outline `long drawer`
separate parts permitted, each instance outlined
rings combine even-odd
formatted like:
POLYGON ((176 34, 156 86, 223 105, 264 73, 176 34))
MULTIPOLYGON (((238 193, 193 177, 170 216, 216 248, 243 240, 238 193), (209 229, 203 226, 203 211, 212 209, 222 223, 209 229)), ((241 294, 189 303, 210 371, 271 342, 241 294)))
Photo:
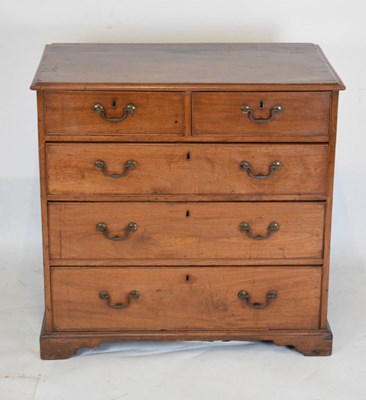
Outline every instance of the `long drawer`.
POLYGON ((130 330, 149 329, 153 330, 186 329, 317 329, 319 322, 318 315, 320 303, 321 267, 207 267, 135 268, 90 268, 52 268, 51 274, 54 330, 130 330))
POLYGON ((175 93, 149 92, 105 92, 101 91, 89 92, 45 92, 45 130, 47 134, 96 135, 156 135, 172 135, 179 136, 183 135, 184 115, 184 94, 179 92, 175 93))
POLYGON ((319 323, 318 317, 320 298, 321 267, 226 267, 146 268, 73 268, 53 268, 51 273, 53 320, 55 330, 116 330, 149 329, 153 330, 180 329, 316 329, 319 323))
POLYGON ((48 193, 59 198, 70 196, 101 195, 237 195, 257 197, 290 196, 300 198, 306 196, 321 199, 325 199, 326 173, 326 166, 328 155, 328 146, 323 144, 293 145, 286 144, 278 145, 259 145, 163 144, 56 144, 51 143, 46 146, 48 193))
POLYGON ((235 259, 244 265, 253 262, 264 264, 275 262, 319 263, 322 259, 324 214, 325 204, 316 202, 259 202, 255 203, 215 202, 151 202, 87 203, 49 203, 49 219, 50 257, 56 265, 58 260, 88 260, 91 264, 106 263, 112 259, 119 262, 131 260, 156 263, 172 260, 194 263, 201 263, 208 259, 213 264, 228 263, 235 259))

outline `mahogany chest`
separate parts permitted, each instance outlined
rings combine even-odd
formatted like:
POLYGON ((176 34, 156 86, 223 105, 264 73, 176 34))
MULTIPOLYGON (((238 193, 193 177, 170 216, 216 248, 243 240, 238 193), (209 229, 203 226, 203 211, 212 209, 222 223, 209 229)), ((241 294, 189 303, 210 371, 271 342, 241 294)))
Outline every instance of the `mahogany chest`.
POLYGON ((293 347, 305 355, 330 355, 333 337, 327 322, 327 308, 331 219, 338 94, 345 87, 317 46, 312 44, 53 44, 47 46, 31 88, 37 91, 45 288, 45 317, 41 335, 41 357, 45 359, 67 358, 80 348, 98 346, 102 341, 171 340, 263 340, 293 347))

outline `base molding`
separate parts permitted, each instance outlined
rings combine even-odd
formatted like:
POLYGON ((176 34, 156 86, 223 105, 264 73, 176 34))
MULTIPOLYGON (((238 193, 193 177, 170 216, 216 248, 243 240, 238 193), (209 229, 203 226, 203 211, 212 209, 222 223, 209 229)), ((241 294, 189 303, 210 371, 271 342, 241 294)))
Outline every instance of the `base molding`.
POLYGON ((327 356, 331 355, 332 349, 332 333, 328 324, 327 329, 311 330, 250 330, 232 331, 201 331, 197 330, 183 331, 136 331, 114 332, 46 332, 43 325, 40 337, 40 348, 41 358, 45 360, 65 359, 70 357, 76 353, 80 348, 94 348, 105 342, 144 341, 187 341, 191 340, 206 341, 228 341, 232 340, 253 341, 261 341, 272 342, 279 346, 289 346, 306 356, 327 356))

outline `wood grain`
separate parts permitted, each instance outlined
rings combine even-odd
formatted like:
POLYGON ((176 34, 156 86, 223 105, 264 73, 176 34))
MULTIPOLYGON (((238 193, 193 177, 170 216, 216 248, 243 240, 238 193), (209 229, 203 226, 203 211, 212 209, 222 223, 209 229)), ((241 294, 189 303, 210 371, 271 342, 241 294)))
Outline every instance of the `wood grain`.
POLYGON ((47 197, 47 185, 46 149, 44 125, 44 116, 43 112, 44 108, 44 91, 38 91, 37 94, 38 128, 39 153, 40 180, 40 200, 42 219, 42 243, 43 261, 44 289, 45 311, 44 331, 48 332, 52 331, 52 312, 51 289, 49 261, 49 246, 48 223, 48 214, 47 210, 48 206, 47 197))
POLYGON ((257 85, 257 91, 262 85, 272 86, 291 85, 296 88, 313 85, 327 89, 343 89, 344 85, 322 53, 317 45, 305 43, 225 43, 157 44, 92 44, 54 44, 46 46, 45 52, 31 87, 34 89, 63 87, 88 89, 100 87, 119 88, 130 85, 169 86, 176 85, 205 84, 211 87, 215 85, 257 85))
POLYGON ((41 359, 64 359, 74 355, 79 349, 96 347, 104 342, 143 341, 162 341, 196 340, 225 341, 235 340, 250 341, 259 341, 272 342, 277 345, 282 346, 288 346, 295 349, 306 356, 329 356, 332 352, 332 342, 333 336, 328 324, 327 327, 322 329, 300 330, 266 329, 268 330, 259 329, 255 330, 251 329, 229 330, 179 330, 160 331, 142 330, 136 331, 101 331, 97 332, 77 331, 46 332, 43 326, 40 338, 41 359))
POLYGON ((183 136, 184 116, 184 93, 118 92, 81 92, 45 92, 45 127, 47 134, 61 133, 78 135, 83 134, 91 135, 96 134, 103 135, 110 134, 119 135, 128 134, 161 135, 168 134, 178 136, 183 136), (135 112, 127 117, 124 121, 118 122, 105 121, 100 115, 94 112, 93 105, 102 104, 106 110, 107 117, 119 117, 123 115, 124 109, 128 103, 133 103, 136 107, 135 112), (116 101, 116 108, 112 108, 112 101, 116 101))
POLYGON ((106 261, 123 259, 151 260, 167 259, 172 260, 183 259, 194 264, 195 259, 210 258, 220 263, 220 259, 239 259, 248 264, 253 259, 268 265, 273 259, 281 260, 292 259, 312 259, 315 264, 322 258, 323 244, 324 203, 230 203, 222 202, 174 203, 149 202, 143 203, 53 203, 49 204, 50 255, 53 260, 77 259, 82 260, 101 259, 106 261), (95 227, 100 222, 106 223, 112 236, 124 235, 124 229, 130 221, 139 224, 137 232, 131 233, 127 240, 116 242, 105 238, 95 227), (280 224, 280 230, 265 240, 251 240, 239 228, 240 222, 247 222, 252 228, 253 235, 266 235, 269 224, 276 222, 280 224))
POLYGON ((188 136, 180 136, 168 134, 132 134, 128 133, 124 134, 95 134, 91 135, 86 133, 70 134, 51 133, 45 136, 46 142, 66 142, 97 143, 101 142, 110 143, 186 143, 273 143, 324 143, 329 143, 329 137, 304 134, 291 135, 287 134, 265 135, 261 134, 251 135, 229 135, 226 133, 212 135, 188 136))
POLYGON ((264 92, 258 93, 254 92, 234 93, 217 92, 213 93, 194 93, 193 100, 192 123, 192 135, 206 135, 250 136, 273 137, 286 135, 290 138, 299 134, 306 136, 328 136, 331 92, 303 92, 264 92), (274 116, 271 121, 263 123, 257 123, 250 120, 248 116, 241 111, 241 105, 247 105, 252 108, 254 118, 268 118, 273 107, 280 104, 283 110, 274 116), (259 107, 262 100, 264 104, 263 110, 259 107))
POLYGON ((281 268, 242 267, 180 268, 52 268, 53 301, 54 309, 54 326, 56 330, 87 330, 91 331, 149 329, 154 330, 177 329, 285 329, 317 329, 319 324, 318 314, 319 310, 321 268, 311 267, 281 268), (250 294, 252 303, 265 304, 267 291, 276 290, 278 295, 267 307, 261 310, 252 309, 236 295, 242 289, 250 294), (112 305, 125 302, 130 290, 138 290, 140 297, 132 301, 126 309, 114 309, 108 306, 107 302, 99 298, 99 291, 109 291, 112 305))
POLYGON ((137 143, 141 142, 148 143, 233 143, 320 143, 329 143, 329 136, 313 136, 305 134, 290 135, 286 134, 269 135, 260 134, 248 136, 249 135, 242 135, 234 136, 225 134, 194 136, 176 136, 164 134, 160 135, 158 134, 154 135, 148 134, 131 134, 127 133, 122 135, 116 134, 110 134, 92 135, 84 133, 76 135, 72 134, 52 133, 45 136, 47 142, 80 143, 101 143, 137 143))
POLYGON ((326 167, 328 172, 327 187, 326 191, 327 195, 325 218, 324 245, 324 264, 322 278, 322 298, 320 314, 321 327, 326 327, 327 323, 328 294, 329 284, 331 236, 332 216, 333 194, 334 176, 336 145, 337 124, 338 108, 338 103, 339 93, 334 91, 332 98, 332 103, 330 124, 329 158, 326 167))
POLYGON ((244 145, 190 144, 186 145, 152 144, 52 144, 47 145, 47 162, 48 194, 63 199, 97 195, 116 196, 151 195, 155 198, 160 195, 180 195, 211 195, 231 196, 235 195, 250 196, 254 199, 275 199, 280 195, 282 200, 288 196, 293 196, 320 199, 325 198, 326 172, 325 166, 328 155, 328 145, 244 145), (104 160, 110 173, 121 173, 124 169, 124 163, 128 160, 136 160, 136 169, 129 171, 127 176, 117 179, 106 176, 95 167, 96 160, 104 160), (239 167, 242 160, 251 163, 253 175, 268 175, 272 162, 281 161, 281 168, 273 173, 269 179, 254 179, 239 167))

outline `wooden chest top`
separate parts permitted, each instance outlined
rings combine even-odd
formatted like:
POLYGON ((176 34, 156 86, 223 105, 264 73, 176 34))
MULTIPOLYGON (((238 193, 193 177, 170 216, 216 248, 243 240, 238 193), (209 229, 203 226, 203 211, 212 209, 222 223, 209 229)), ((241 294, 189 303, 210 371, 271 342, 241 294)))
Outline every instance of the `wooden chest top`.
POLYGON ((207 85, 208 90, 213 90, 215 85, 225 85, 226 91, 231 85, 238 90, 268 90, 275 85, 277 90, 341 90, 345 87, 318 46, 313 44, 265 43, 248 44, 212 43, 203 44, 52 44, 47 46, 38 70, 31 86, 34 90, 47 89, 83 89, 114 88, 143 87, 152 89, 156 86, 166 85, 172 88, 191 85, 195 88, 207 85))

